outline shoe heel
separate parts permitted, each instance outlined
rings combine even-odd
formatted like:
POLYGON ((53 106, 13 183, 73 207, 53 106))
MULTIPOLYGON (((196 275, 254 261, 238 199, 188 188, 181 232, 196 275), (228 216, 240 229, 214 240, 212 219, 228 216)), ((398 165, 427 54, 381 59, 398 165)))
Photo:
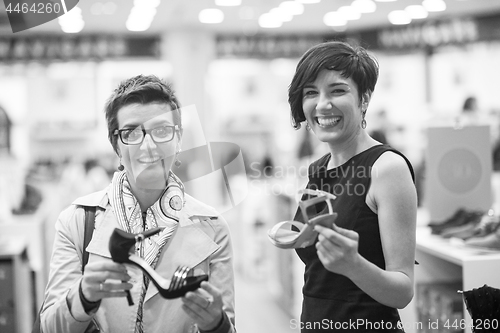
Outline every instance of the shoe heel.
POLYGON ((143 233, 136 234, 132 234, 120 229, 115 228, 110 238, 109 245, 109 250, 113 261, 120 263, 130 263, 129 257, 130 255, 130 249, 134 246, 136 242, 141 241, 154 235, 160 232, 163 228, 155 228, 147 231, 143 233))

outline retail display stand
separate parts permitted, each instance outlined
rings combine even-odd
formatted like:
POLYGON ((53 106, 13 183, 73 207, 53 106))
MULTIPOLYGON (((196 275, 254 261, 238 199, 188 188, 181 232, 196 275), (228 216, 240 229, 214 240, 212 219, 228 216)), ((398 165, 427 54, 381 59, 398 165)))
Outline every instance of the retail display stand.
MULTIPOLYGON (((428 146, 426 152, 426 173, 424 198, 425 208, 420 209, 417 216, 416 259, 421 265, 415 266, 415 276, 416 292, 413 300, 401 313, 406 332, 472 332, 472 322, 464 302, 458 303, 464 309, 456 326, 452 328, 455 318, 447 318, 446 314, 441 316, 441 327, 430 326, 431 322, 423 321, 417 310, 422 302, 422 286, 434 285, 436 290, 445 283, 464 291, 481 287, 486 284, 496 288, 500 288, 500 252, 486 249, 465 246, 461 240, 448 239, 432 234, 428 225, 430 221, 436 222, 445 220, 453 215, 460 208, 486 213, 493 206, 492 185, 492 171, 491 150, 489 126, 467 126, 465 127, 434 127, 427 130, 428 146), (448 321, 449 328, 442 327, 448 321)), ((460 301, 459 290, 452 291, 448 289, 447 294, 460 301)), ((440 301, 438 297, 429 301, 430 306, 435 306, 440 301)))
POLYGON ((477 210, 488 211, 492 204, 491 176, 492 172, 492 164, 490 132, 489 126, 468 126, 464 127, 431 127, 427 129, 427 139, 424 201, 432 221, 441 221, 453 215, 457 209, 462 208, 477 210))
POLYGON ((34 308, 32 288, 31 271, 27 259, 27 244, 23 238, 8 237, 0 237, 0 244, 0 333, 26 333, 31 331, 31 327, 34 320, 33 316, 34 308))
MULTIPOLYGON (((416 257, 420 264, 415 267, 415 281, 417 288, 421 284, 454 282, 460 286, 462 291, 481 287, 485 284, 496 288, 500 288, 499 274, 500 270, 500 252, 477 248, 467 247, 436 235, 432 235, 429 228, 422 224, 417 229, 417 240, 416 257)), ((402 321, 409 326, 405 327, 407 333, 423 331, 419 328, 429 326, 429 322, 419 322, 417 311, 418 294, 416 293, 414 299, 403 312, 402 321)), ((472 332, 471 326, 472 322, 464 302, 463 307, 463 325, 465 333, 472 332)), ((421 215, 428 216, 424 211, 421 215)))

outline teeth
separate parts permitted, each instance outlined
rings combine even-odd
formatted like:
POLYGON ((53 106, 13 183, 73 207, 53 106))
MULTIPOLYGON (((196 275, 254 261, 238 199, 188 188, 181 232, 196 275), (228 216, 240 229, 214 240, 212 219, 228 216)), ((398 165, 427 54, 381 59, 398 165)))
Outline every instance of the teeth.
POLYGON ((142 163, 153 163, 161 159, 158 157, 146 157, 138 159, 139 162, 142 163))
POLYGON ((319 125, 324 126, 332 126, 338 123, 341 119, 341 117, 317 117, 317 121, 319 125))

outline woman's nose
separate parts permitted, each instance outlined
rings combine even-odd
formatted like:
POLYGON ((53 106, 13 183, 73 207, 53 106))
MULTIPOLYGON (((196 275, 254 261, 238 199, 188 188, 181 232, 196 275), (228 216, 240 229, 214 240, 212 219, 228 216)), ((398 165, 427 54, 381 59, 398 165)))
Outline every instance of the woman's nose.
POLYGON ((334 106, 333 105, 331 101, 328 97, 323 94, 320 94, 318 99, 318 103, 317 104, 316 109, 330 109, 334 106))
POLYGON ((151 136, 149 133, 146 133, 143 141, 141 144, 141 148, 144 149, 150 149, 156 147, 156 145, 151 136))

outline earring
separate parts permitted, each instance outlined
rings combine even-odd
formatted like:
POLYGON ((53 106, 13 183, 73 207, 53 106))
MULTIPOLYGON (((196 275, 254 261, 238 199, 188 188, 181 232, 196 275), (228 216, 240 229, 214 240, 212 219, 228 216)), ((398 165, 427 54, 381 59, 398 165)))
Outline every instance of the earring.
POLYGON ((306 130, 309 131, 311 130, 311 128, 308 122, 306 122, 306 130))
POLYGON ((174 163, 176 167, 181 167, 179 166, 183 163, 178 159, 178 156, 180 152, 180 150, 176 153, 175 157, 175 161, 174 163))
POLYGON ((119 172, 120 171, 123 171, 124 169, 124 165, 123 167, 121 160, 121 156, 120 158, 120 162, 118 163, 120 163, 118 167, 119 172))
POLYGON ((367 124, 365 119, 363 118, 361 122, 361 127, 364 129, 366 129, 367 124))

